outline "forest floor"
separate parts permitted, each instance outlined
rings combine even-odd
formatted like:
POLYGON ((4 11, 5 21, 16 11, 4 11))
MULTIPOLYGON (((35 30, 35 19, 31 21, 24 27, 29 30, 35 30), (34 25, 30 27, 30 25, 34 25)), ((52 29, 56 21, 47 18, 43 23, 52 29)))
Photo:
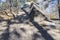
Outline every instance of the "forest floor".
MULTIPOLYGON (((0 23, 0 40, 60 40, 60 29, 55 28, 56 27, 46 26, 41 26, 39 23, 41 22, 38 23, 34 21, 30 22, 28 21, 30 20, 24 20, 24 23, 21 18, 23 17, 19 18, 19 17, 16 19, 4 21, 1 20, 0 23)), ((59 28, 58 25, 56 26, 59 28)), ((39 20, 38 18, 37 20, 39 20)))

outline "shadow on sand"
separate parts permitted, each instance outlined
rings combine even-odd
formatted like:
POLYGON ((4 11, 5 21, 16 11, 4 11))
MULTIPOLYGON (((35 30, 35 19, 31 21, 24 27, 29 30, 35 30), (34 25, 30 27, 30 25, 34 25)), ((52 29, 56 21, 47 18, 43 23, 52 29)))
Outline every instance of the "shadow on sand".
MULTIPOLYGON (((42 28, 42 26, 41 26, 38 23, 34 21, 34 14, 32 14, 32 13, 36 13, 32 10, 33 12, 31 12, 31 14, 30 13, 28 17, 27 16, 25 16, 26 19, 24 20, 24 16, 19 16, 16 18, 19 22, 11 22, 11 20, 6 21, 7 22, 7 28, 1 36, 0 40, 9 40, 10 37, 10 32, 9 33, 10 25, 15 23, 17 24, 17 23, 24 23, 25 20, 29 19, 29 22, 31 22, 39 30, 39 33, 41 33, 42 36, 45 40, 54 40, 47 32, 44 28, 42 28), (27 18, 26 17, 27 17, 27 18), (22 19, 23 19, 23 20, 22 19)), ((16 31, 13 32, 17 35, 20 35, 16 31)), ((32 37, 35 37, 34 39, 35 40, 37 37, 35 37, 36 35, 32 37)), ((21 29, 21 30, 26 31, 24 29, 21 29)), ((16 20, 14 19, 14 20, 16 20)), ((39 37, 39 36, 38 37, 39 37)))

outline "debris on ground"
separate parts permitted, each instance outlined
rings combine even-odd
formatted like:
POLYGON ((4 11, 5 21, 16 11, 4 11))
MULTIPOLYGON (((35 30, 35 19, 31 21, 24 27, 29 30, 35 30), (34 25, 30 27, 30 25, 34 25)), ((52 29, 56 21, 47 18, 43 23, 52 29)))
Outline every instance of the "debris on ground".
MULTIPOLYGON (((12 12, 10 9, 5 9, 7 10, 0 11, 0 40, 60 40, 60 19, 59 21, 57 20, 53 20, 51 19, 52 15, 51 18, 49 14, 48 16, 48 12, 46 12, 40 9, 40 5, 38 3, 32 2, 29 3, 28 1, 20 10, 15 9, 15 11, 13 8, 12 12)), ((58 16, 58 18, 59 18, 59 17, 58 16)))

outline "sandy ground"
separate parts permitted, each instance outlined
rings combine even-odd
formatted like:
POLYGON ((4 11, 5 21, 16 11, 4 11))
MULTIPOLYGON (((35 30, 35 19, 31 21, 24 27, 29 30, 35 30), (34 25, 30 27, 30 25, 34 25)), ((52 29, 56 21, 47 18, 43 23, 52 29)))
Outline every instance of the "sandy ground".
MULTIPOLYGON (((25 16, 20 16, 19 18, 19 15, 16 19, 10 20, 5 21, 7 20, 4 21, 0 21, 0 40, 60 40, 60 27, 57 25, 56 25, 59 29, 56 28, 52 26, 53 27, 49 26, 41 26, 40 23, 40 19, 39 18, 41 17, 36 17, 35 20, 37 21, 34 21, 30 22, 27 16, 23 15, 25 16)), ((43 17, 42 21, 44 19, 43 17)))
POLYGON ((17 20, 12 20, 10 21, 0 21, 0 40, 60 40, 60 31, 59 30, 55 28, 51 28, 50 26, 43 26, 43 27, 38 24, 35 22, 28 22, 28 21, 23 23, 19 23, 19 21, 17 20))

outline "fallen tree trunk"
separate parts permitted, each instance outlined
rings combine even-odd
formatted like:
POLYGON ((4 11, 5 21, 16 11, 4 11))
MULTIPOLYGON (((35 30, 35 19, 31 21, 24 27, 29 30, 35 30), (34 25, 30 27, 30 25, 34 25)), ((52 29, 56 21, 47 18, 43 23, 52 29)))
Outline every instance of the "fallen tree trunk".
POLYGON ((43 16, 43 20, 44 19, 48 21, 51 21, 49 17, 45 14, 45 12, 40 9, 39 5, 33 2, 33 6, 32 4, 33 8, 32 9, 30 12, 30 15, 31 14, 35 14, 35 13, 32 13, 31 12, 34 12, 32 11, 33 10, 36 12, 38 11, 39 13, 36 14, 41 14, 40 15, 40 17, 43 16))

